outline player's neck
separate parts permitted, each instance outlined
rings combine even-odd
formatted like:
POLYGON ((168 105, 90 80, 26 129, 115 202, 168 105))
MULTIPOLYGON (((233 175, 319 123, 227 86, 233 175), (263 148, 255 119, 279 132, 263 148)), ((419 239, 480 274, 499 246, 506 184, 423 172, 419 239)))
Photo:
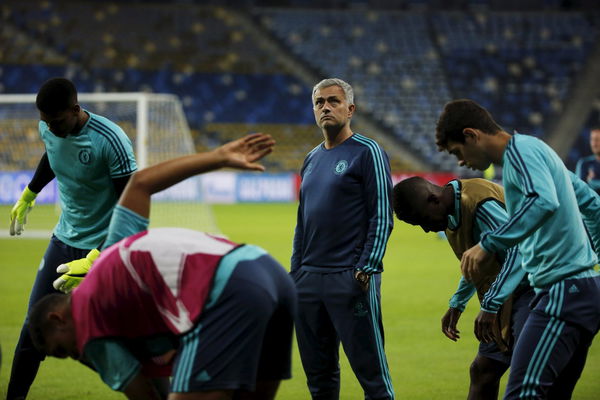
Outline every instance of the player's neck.
POLYGON ((87 122, 89 118, 89 114, 82 109, 80 109, 77 126, 76 126, 74 130, 74 134, 78 134, 85 125, 87 122))
POLYGON ((513 136, 504 131, 502 131, 490 137, 489 155, 491 160, 494 165, 502 166, 504 153, 508 144, 512 137, 513 136))
POLYGON ((325 148, 330 149, 339 145, 353 135, 353 133, 348 125, 344 125, 341 130, 329 130, 323 129, 323 133, 325 141, 325 148))

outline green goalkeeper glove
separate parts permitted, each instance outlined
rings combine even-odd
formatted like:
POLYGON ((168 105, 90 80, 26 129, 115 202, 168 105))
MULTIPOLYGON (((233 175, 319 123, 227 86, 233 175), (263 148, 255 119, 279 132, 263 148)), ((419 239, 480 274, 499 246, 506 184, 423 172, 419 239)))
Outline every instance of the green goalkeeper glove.
POLYGON ((20 199, 16 202, 11 211, 10 216, 10 225, 9 232, 11 236, 20 235, 24 229, 27 219, 27 215, 31 210, 35 203, 35 199, 37 196, 37 194, 33 192, 26 186, 21 195, 20 199))
POLYGON ((68 263, 59 265, 56 271, 63 274, 53 282, 54 288, 65 293, 69 293, 74 288, 79 285, 84 278, 94 262, 100 254, 99 250, 95 249, 92 249, 85 258, 72 261, 68 263))

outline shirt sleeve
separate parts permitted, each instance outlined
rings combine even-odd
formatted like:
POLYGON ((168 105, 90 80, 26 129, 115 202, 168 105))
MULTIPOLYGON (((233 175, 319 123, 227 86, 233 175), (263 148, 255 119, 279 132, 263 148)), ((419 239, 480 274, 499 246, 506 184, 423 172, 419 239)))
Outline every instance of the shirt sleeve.
MULTIPOLYGON (((501 251, 496 255, 502 260, 502 265, 501 269, 482 300, 481 305, 481 309, 486 312, 497 313, 501 306, 514 291, 524 278, 526 273, 521 267, 521 258, 517 248, 513 247, 507 251, 501 251)), ((508 217, 505 210, 498 202, 492 201, 487 201, 478 206, 475 215, 476 230, 481 235, 494 230, 507 221, 508 217)))
MULTIPOLYGON (((299 197, 299 201, 297 215, 297 222, 294 233, 292 253, 291 260, 290 272, 293 272, 300 268, 302 263, 303 245, 304 241, 303 208, 302 193, 300 189, 299 197)), ((304 175, 304 172, 310 157, 309 155, 304 161, 303 166, 300 171, 301 179, 304 175)))
POLYGON ((577 163, 576 162, 575 175, 577 176, 581 179, 585 181, 585 177, 581 174, 583 174, 582 168, 583 164, 583 159, 579 159, 577 163))
MULTIPOLYGON (((479 244, 486 251, 490 253, 496 253, 515 246, 535 231, 556 211, 559 206, 558 198, 555 186, 548 183, 554 181, 543 154, 535 147, 524 147, 518 150, 513 139, 505 149, 507 160, 514 172, 509 179, 515 179, 512 183, 516 189, 521 191, 524 200, 507 221, 496 229, 483 235, 479 244)), ((507 181, 504 186, 509 186, 507 181)))
POLYGON ((118 391, 123 391, 141 370, 141 364, 120 341, 113 339, 103 339, 91 340, 84 348, 84 356, 86 360, 90 362, 101 378, 111 389, 118 391))
POLYGON ((118 178, 130 175, 136 171, 137 167, 132 145, 128 136, 116 125, 110 127, 106 125, 98 125, 94 129, 98 129, 104 139, 101 143, 103 154, 108 166, 111 178, 118 178))
POLYGON ((468 302, 476 292, 475 286, 463 277, 461 277, 458 288, 454 294, 451 298, 449 302, 449 307, 457 309, 462 312, 463 312, 468 302))
POLYGON ((600 196, 583 181, 574 174, 569 173, 581 215, 596 254, 600 256, 600 196))
POLYGON ((118 204, 115 207, 113 211, 108 229, 107 237, 102 247, 103 250, 124 238, 130 236, 148 229, 149 221, 148 219, 143 217, 129 209, 118 204))
POLYGON ((291 267, 290 272, 293 272, 300 268, 302 259, 303 245, 302 247, 304 230, 303 226, 302 205, 301 199, 299 202, 297 214, 297 224, 296 224, 293 242, 293 246, 291 260, 291 267))
POLYGON ((369 144, 369 150, 363 161, 365 199, 368 218, 368 227, 367 236, 362 253, 355 267, 362 270, 368 274, 374 273, 381 270, 382 261, 393 225, 391 201, 392 184, 389 161, 384 151, 377 144, 369 144))

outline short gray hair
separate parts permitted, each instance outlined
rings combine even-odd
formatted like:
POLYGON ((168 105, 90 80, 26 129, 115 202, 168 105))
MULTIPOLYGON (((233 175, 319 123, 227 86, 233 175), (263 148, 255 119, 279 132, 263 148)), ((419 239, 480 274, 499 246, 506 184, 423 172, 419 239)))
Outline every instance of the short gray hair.
POLYGON ((344 81, 338 78, 329 78, 321 81, 314 86, 312 93, 312 99, 314 104, 316 91, 325 88, 332 86, 337 86, 341 87, 344 92, 346 100, 347 100, 348 104, 353 105, 354 103, 354 98, 353 89, 351 85, 344 81))

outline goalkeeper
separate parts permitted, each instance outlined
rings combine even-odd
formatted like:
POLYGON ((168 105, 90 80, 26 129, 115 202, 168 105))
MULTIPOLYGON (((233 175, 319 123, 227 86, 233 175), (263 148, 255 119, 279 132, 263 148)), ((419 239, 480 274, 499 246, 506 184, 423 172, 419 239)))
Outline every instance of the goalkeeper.
POLYGON ((30 316, 31 335, 38 348, 46 354, 61 358, 70 357, 90 364, 110 388, 121 391, 130 399, 165 399, 167 394, 157 382, 168 383, 167 377, 172 374, 168 399, 274 399, 280 380, 290 377, 293 317, 296 305, 295 285, 283 267, 258 246, 236 244, 225 239, 186 229, 172 228, 147 229, 152 194, 165 189, 192 175, 223 167, 264 170, 256 161, 271 152, 274 142, 268 135, 254 134, 224 145, 213 151, 174 159, 140 171, 133 176, 121 197, 110 222, 107 245, 118 242, 104 250, 81 285, 69 295, 50 294, 36 304, 30 316))
MULTIPOLYGON (((34 205, 37 194, 56 177, 62 210, 61 214, 41 263, 30 294, 29 308, 45 295, 54 292, 53 281, 58 289, 68 290, 75 285, 93 260, 99 254, 97 250, 105 239, 113 209, 129 178, 137 168, 130 140, 120 127, 106 118, 84 109, 78 104, 76 88, 72 82, 63 78, 53 78, 44 83, 37 94, 36 105, 40 113, 39 132, 46 149, 32 179, 13 208, 10 215, 10 235, 20 235, 24 230, 28 214, 34 205), (61 271, 68 274, 56 274, 59 266, 61 271)), ((29 336, 26 318, 16 347, 6 399, 25 398, 44 356, 35 349, 29 336)))

